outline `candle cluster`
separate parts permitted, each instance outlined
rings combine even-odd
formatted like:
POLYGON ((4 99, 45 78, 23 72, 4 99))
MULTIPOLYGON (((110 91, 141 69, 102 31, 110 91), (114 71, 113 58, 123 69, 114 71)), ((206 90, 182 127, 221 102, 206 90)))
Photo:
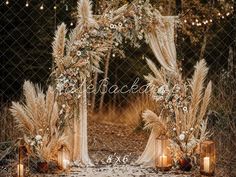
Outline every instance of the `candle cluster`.
MULTIPOLYGON (((172 164, 174 164, 172 157, 173 156, 170 150, 170 140, 164 137, 161 137, 156 139, 155 154, 155 161, 156 167, 157 169, 166 171, 171 169, 172 168, 172 164)), ((200 154, 200 170, 201 174, 205 175, 210 176, 214 175, 215 167, 215 145, 213 141, 205 141, 200 144, 201 151, 200 154)), ((180 169, 186 171, 181 166, 180 169)), ((188 168, 188 171, 192 169, 190 168, 192 167, 188 168)), ((191 163, 191 160, 187 162, 191 163)))

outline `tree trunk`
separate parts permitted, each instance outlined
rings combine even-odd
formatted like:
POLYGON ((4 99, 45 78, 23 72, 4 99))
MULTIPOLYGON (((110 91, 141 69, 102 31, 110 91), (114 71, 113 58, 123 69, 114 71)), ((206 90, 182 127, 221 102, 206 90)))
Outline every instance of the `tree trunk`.
POLYGON ((182 11, 182 1, 180 0, 176 0, 176 15, 180 14, 182 11))
POLYGON ((234 8, 232 21, 233 31, 233 72, 232 70, 233 74, 233 77, 236 78, 236 1, 234 1, 234 8))
MULTIPOLYGON (((103 80, 108 79, 109 64, 110 61, 111 49, 108 51, 108 53, 105 64, 104 78, 105 79, 103 80)), ((101 111, 103 107, 104 101, 105 91, 107 87, 107 84, 103 84, 102 86, 101 95, 99 107, 100 112, 101 111)))

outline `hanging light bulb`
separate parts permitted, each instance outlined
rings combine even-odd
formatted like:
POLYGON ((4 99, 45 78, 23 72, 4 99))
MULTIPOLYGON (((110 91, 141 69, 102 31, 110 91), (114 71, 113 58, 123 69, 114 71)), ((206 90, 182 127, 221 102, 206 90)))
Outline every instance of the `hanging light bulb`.
POLYGON ((226 16, 229 16, 230 14, 231 13, 227 12, 226 16))
POLYGON ((195 25, 195 22, 192 22, 192 25, 195 25))
POLYGON ((70 24, 70 26, 73 26, 74 25, 72 21, 70 24))
POLYGON ((208 21, 213 22, 213 20, 211 19, 208 21))
POLYGON ((43 10, 44 8, 43 2, 40 7, 40 10, 43 10))
POLYGON ((185 18, 184 23, 187 23, 187 20, 185 18))
POLYGON ((54 8, 55 11, 57 8, 57 6, 55 4, 53 8, 54 8))
POLYGON ((25 6, 28 7, 29 7, 29 3, 28 0, 27 0, 25 6))
POLYGON ((65 5, 65 10, 68 11, 69 9, 68 5, 66 3, 65 5))
POLYGON ((5 4, 8 5, 10 3, 8 2, 10 1, 6 0, 5 4))

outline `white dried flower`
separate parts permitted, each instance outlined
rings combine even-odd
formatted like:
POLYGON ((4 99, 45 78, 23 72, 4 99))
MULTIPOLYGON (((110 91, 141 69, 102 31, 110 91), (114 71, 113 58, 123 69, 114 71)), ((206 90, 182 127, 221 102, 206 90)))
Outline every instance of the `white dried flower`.
POLYGON ((185 139, 185 135, 184 134, 180 134, 179 136, 179 140, 183 141, 185 139))
POLYGON ((114 24, 110 24, 110 28, 112 29, 116 28, 114 26, 114 24))
POLYGON ((159 88, 158 89, 157 93, 158 91, 158 94, 163 95, 164 95, 167 90, 168 90, 168 86, 164 85, 159 88))
POLYGON ((185 105, 185 107, 183 107, 183 111, 186 112, 188 111, 188 109, 185 105))
POLYGON ((141 40, 143 39, 143 35, 138 35, 138 39, 141 40))
POLYGON ((35 144, 35 142, 33 140, 30 144, 30 146, 34 146, 35 144))
POLYGON ((36 135, 35 138, 36 141, 38 141, 42 140, 42 136, 40 135, 36 135))
POLYGON ((190 128, 190 131, 193 131, 194 129, 195 128, 190 128))
POLYGON ((81 56, 82 52, 81 54, 81 51, 77 51, 76 55, 79 56, 81 56))
POLYGON ((176 131, 176 128, 173 128, 173 131, 176 131))
POLYGON ((120 22, 119 24, 118 22, 118 26, 121 27, 124 25, 120 22))

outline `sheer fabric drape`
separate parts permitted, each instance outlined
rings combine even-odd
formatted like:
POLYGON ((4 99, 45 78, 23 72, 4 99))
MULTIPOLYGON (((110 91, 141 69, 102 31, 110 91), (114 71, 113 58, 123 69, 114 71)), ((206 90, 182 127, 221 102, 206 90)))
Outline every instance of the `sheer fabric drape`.
MULTIPOLYGON (((159 23, 148 32, 145 35, 148 42, 156 58, 161 65, 163 67, 169 71, 173 73, 177 72, 176 52, 175 41, 175 35, 174 37, 175 31, 175 17, 170 16, 166 17, 161 16, 160 14, 156 14, 159 23)), ((156 139, 154 130, 152 130, 148 141, 145 149, 141 156, 140 156, 136 162, 137 164, 146 166, 150 167, 154 167, 155 165, 155 139, 156 139)))

